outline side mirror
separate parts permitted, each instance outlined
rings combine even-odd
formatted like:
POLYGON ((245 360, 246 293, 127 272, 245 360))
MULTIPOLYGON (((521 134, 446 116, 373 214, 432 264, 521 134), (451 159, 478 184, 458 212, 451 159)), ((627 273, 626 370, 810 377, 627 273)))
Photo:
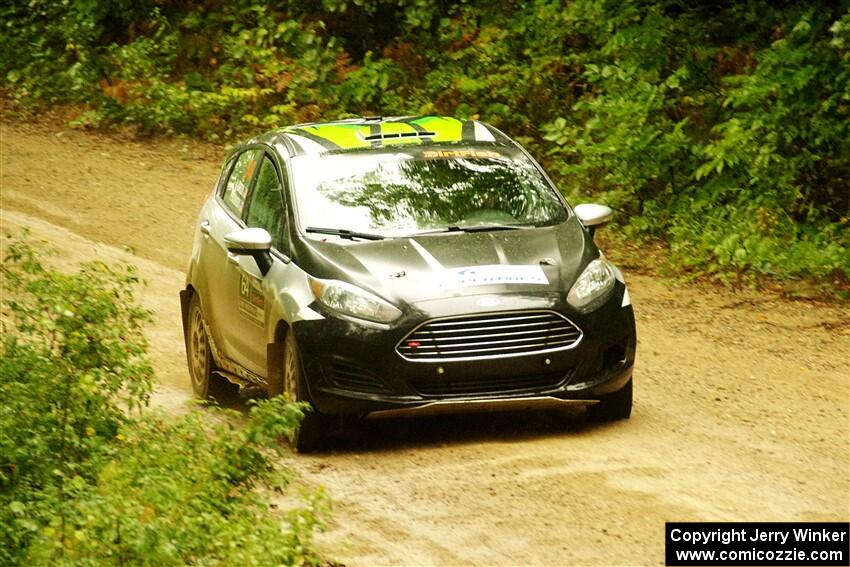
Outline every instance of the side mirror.
POLYGON ((265 229, 259 228, 244 228, 227 234, 224 238, 224 242, 227 249, 230 253, 237 255, 249 255, 254 258, 262 275, 266 275, 270 269, 272 264, 272 258, 270 253, 271 243, 271 236, 265 229))
POLYGON ((613 213, 612 209, 606 206, 597 204, 580 204, 574 207, 574 212, 582 224, 589 229, 592 236, 595 232, 596 228, 603 226, 609 222, 613 218, 613 213))

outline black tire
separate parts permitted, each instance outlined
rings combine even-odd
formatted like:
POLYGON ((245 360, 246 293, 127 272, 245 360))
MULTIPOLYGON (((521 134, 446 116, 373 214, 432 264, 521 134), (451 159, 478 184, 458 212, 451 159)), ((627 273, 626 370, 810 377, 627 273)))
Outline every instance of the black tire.
MULTIPOLYGON (((307 387, 300 358, 300 354, 294 334, 290 331, 286 336, 284 343, 284 369, 282 373, 283 384, 280 389, 288 401, 295 402, 306 402, 310 404, 310 408, 306 413, 292 441, 292 446, 295 451, 301 453, 307 453, 321 450, 325 447, 330 426, 330 418, 318 412, 312 404, 307 387)), ((270 394, 276 390, 275 386, 270 385, 270 394)))
POLYGON ((194 394, 200 399, 220 402, 232 396, 233 385, 215 372, 216 368, 207 334, 204 316, 197 293, 193 293, 190 300, 186 333, 186 351, 191 383, 194 394))
POLYGON ((603 396, 597 404, 588 407, 588 416, 596 421, 605 422, 615 421, 629 418, 631 414, 633 399, 633 380, 630 378, 628 382, 619 390, 610 394, 603 396))

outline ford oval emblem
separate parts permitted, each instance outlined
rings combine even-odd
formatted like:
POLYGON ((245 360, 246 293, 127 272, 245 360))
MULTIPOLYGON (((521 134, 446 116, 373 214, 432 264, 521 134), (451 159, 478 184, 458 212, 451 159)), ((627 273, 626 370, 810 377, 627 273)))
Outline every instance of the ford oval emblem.
POLYGON ((499 298, 490 296, 492 297, 485 297, 480 299, 476 301, 476 305, 482 307, 492 307, 497 306, 501 304, 501 300, 499 298))

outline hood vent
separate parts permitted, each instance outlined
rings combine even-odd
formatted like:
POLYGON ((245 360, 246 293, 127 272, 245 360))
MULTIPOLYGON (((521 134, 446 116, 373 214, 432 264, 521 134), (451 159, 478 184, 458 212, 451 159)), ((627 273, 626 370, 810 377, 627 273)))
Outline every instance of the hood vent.
POLYGON ((436 136, 436 132, 422 131, 417 131, 415 132, 393 133, 380 133, 367 135, 362 137, 365 141, 378 141, 394 139, 415 138, 423 138, 436 136))

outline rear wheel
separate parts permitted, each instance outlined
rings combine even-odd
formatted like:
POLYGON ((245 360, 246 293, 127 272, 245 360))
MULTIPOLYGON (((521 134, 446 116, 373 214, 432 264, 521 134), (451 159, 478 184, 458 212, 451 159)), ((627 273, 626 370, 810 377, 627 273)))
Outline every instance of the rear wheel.
POLYGON ((193 293, 190 301, 186 342, 187 359, 192 387, 194 394, 201 399, 213 399, 219 401, 228 395, 231 389, 231 384, 215 372, 216 368, 213 358, 203 313, 197 293, 193 293))
POLYGON ((628 382, 619 390, 615 392, 601 397, 600 401, 596 404, 588 407, 588 414, 592 419, 605 422, 630 418, 633 400, 633 380, 630 378, 628 382))
MULTIPOLYGON (((293 448, 298 452, 304 453, 316 451, 322 449, 325 444, 328 431, 330 427, 329 417, 318 412, 312 405, 304 376, 300 358, 300 354, 294 334, 290 331, 286 336, 284 343, 284 370, 282 374, 282 384, 280 388, 282 395, 290 402, 307 402, 311 404, 311 409, 306 412, 292 443, 293 448)), ((270 393, 274 392, 275 388, 271 386, 270 393)))

